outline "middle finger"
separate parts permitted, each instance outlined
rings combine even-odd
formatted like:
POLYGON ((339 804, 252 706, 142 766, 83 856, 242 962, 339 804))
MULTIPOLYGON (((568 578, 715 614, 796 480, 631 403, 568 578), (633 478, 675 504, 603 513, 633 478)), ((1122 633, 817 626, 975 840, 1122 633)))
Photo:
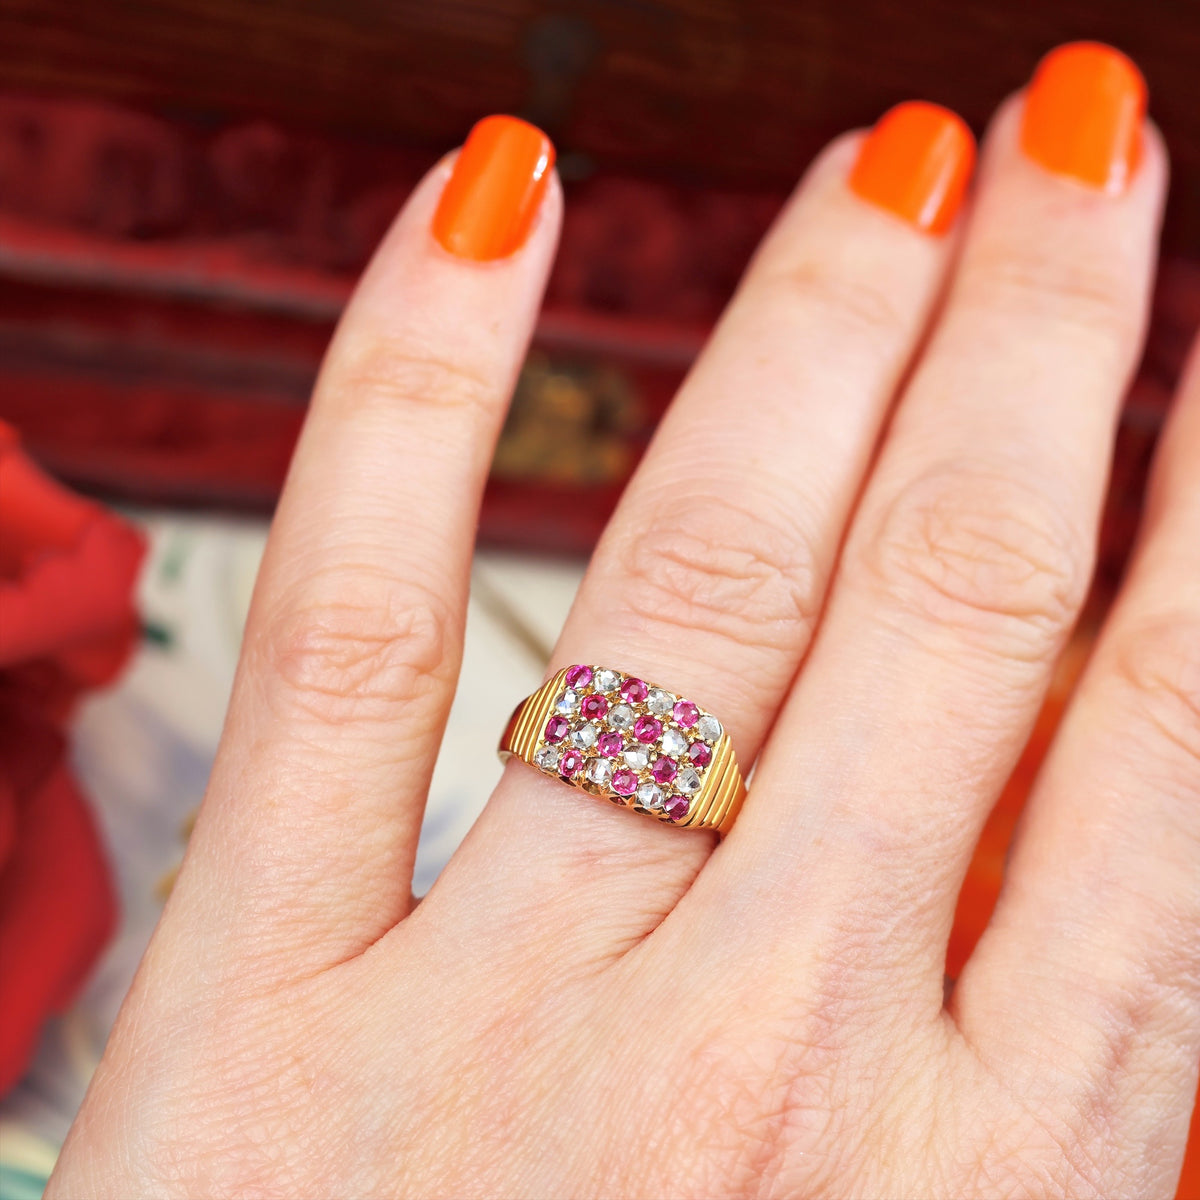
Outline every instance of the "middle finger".
MULTIPOLYGON (((952 248, 949 234, 973 161, 973 139, 957 116, 931 105, 910 103, 888 113, 867 139, 853 135, 836 142, 815 164, 764 243, 716 333, 681 391, 600 544, 555 653, 554 668, 577 662, 612 666, 694 700, 724 720, 743 765, 748 768, 807 647, 841 537, 884 416, 938 294, 952 248)), ((491 879, 510 904, 524 896, 537 906, 570 889, 574 916, 583 922, 583 905, 597 905, 613 943, 639 936, 669 909, 712 848, 712 835, 674 830, 589 799, 516 763, 509 770, 447 876, 491 879)))

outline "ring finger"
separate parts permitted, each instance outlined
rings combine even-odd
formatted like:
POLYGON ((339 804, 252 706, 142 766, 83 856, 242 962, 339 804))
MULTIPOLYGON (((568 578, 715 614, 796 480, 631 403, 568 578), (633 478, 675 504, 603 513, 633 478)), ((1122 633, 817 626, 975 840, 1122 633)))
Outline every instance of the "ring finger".
POLYGON ((1022 101, 1004 105, 988 134, 974 212, 944 312, 903 399, 849 537, 818 642, 763 761, 758 782, 769 802, 747 811, 719 871, 689 898, 716 906, 731 880, 759 870, 780 885, 776 916, 793 933, 791 975, 809 969, 815 943, 827 963, 855 962, 830 985, 877 998, 881 991, 909 1012, 941 1012, 944 954, 957 892, 986 813, 1016 762, 1050 680, 1053 665, 1086 594, 1119 403, 1138 353, 1146 312, 1165 182, 1165 155, 1152 129, 1143 125, 1144 89, 1135 67, 1114 49, 1080 43, 1049 54, 1022 101), (856 947, 850 959, 830 945, 856 947))

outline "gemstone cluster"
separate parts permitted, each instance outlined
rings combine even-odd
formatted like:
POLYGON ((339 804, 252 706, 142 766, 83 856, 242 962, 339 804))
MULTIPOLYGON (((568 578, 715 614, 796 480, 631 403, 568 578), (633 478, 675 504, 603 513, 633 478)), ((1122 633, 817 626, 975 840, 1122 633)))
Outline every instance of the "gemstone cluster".
POLYGON ((687 816, 693 799, 700 791, 723 729, 719 721, 690 701, 644 681, 607 668, 576 664, 569 668, 534 753, 534 762, 544 772, 583 786, 620 804, 631 804, 663 820, 682 822, 687 816))

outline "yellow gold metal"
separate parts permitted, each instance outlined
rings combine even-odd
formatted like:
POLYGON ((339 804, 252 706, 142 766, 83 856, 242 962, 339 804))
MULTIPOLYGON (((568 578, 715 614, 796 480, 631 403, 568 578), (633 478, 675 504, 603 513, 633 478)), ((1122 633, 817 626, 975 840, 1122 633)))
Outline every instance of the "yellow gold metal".
MULTIPOLYGON (((625 798, 602 791, 605 799, 678 827, 713 829, 723 836, 731 828, 748 793, 728 733, 724 730, 712 747, 712 759, 705 769, 701 788, 691 799, 687 815, 677 823, 636 806, 633 797, 625 798)), ((564 668, 518 705, 511 717, 498 746, 498 753, 502 761, 515 757, 536 768, 533 758, 559 695, 563 692, 568 668, 564 668)), ((582 780, 575 782, 564 780, 569 785, 595 794, 600 790, 582 780)))

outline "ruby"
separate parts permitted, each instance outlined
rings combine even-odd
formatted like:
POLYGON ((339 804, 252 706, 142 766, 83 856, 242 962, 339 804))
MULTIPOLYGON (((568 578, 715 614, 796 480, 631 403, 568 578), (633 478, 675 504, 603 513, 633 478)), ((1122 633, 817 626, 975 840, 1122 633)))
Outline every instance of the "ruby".
POLYGON ((642 715, 636 722, 634 728, 634 736, 643 743, 650 743, 656 741, 662 732, 662 723, 654 717, 647 715, 642 715))
POLYGON ((578 773, 583 766, 584 758, 582 754, 576 750, 570 749, 563 753, 559 763, 559 772, 565 778, 571 777, 578 773))
POLYGON ((680 700, 674 705, 673 714, 676 723, 685 728, 690 728, 695 725, 699 717, 699 708, 693 703, 686 700, 680 700))
POLYGON ((608 758, 616 758, 622 751, 624 743, 621 735, 616 732, 606 732, 599 737, 597 747, 599 754, 608 758))
POLYGON ((657 758, 649 771, 658 784, 665 786, 670 784, 675 777, 677 770, 677 765, 672 759, 665 757, 657 758))
POLYGON ((608 701, 604 696, 597 694, 591 694, 584 698, 581 705, 581 711, 584 717, 594 720, 603 717, 608 710, 608 701))
POLYGON ((616 793, 623 796, 631 796, 637 788, 639 780, 635 772, 627 769, 620 769, 613 774, 611 786, 616 793))
POLYGON ((547 723, 544 735, 546 741, 552 743, 559 743, 566 735, 569 728, 569 723, 567 719, 561 716, 552 716, 547 723))
POLYGON ((629 678, 621 685, 620 692, 623 699, 631 704, 642 703, 647 697, 649 689, 645 682, 636 678, 629 678))
POLYGON ((701 741, 695 741, 690 746, 688 750, 688 756, 693 765, 701 768, 707 765, 711 760, 712 755, 710 747, 701 741))
POLYGON ((664 807, 667 814, 673 822, 677 822, 683 819, 687 814, 691 802, 685 797, 677 795, 673 795, 666 800, 664 807))
POLYGON ((578 664, 570 667, 566 673, 565 679, 568 686, 573 689, 586 688, 593 680, 593 671, 588 665, 578 664))

